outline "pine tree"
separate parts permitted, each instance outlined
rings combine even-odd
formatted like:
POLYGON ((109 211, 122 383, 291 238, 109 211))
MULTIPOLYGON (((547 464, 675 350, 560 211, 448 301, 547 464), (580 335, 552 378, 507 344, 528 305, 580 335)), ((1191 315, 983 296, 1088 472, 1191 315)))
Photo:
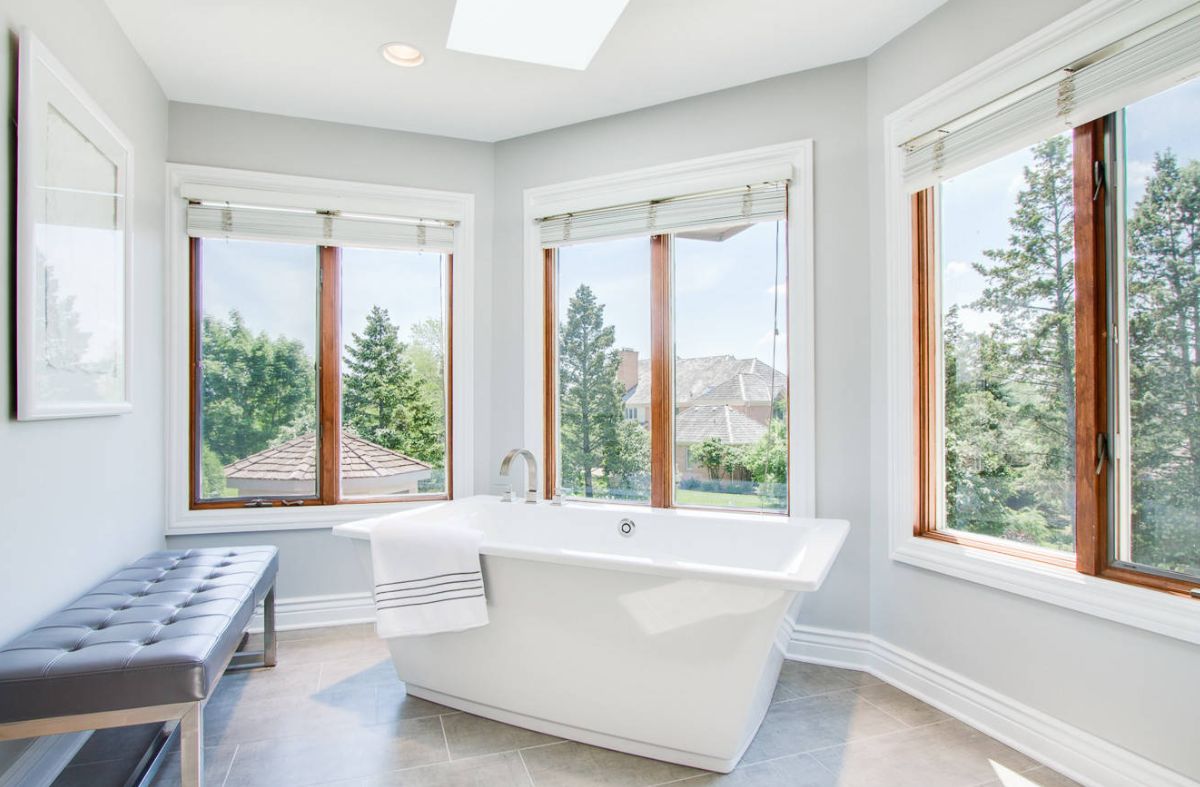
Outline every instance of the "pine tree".
POLYGON ((377 444, 440 467, 444 459, 443 427, 422 392, 420 382, 406 353, 406 344, 399 339, 398 329, 391 321, 387 311, 375 305, 368 314, 365 328, 361 334, 354 333, 345 353, 343 377, 343 426, 350 431, 377 444))
POLYGON ((561 471, 564 487, 583 488, 586 497, 595 497, 594 471, 615 464, 620 448, 618 429, 622 415, 622 394, 617 377, 620 353, 614 348, 615 332, 613 327, 604 324, 604 306, 598 303, 592 290, 586 285, 581 285, 569 301, 566 321, 560 328, 559 359, 561 471))
POLYGON ((1006 430, 1026 433, 1024 457, 1013 457, 1021 474, 1019 494, 1007 504, 1022 515, 1012 520, 1014 531, 1022 531, 1030 541, 1043 537, 1042 517, 1057 541, 1069 541, 1073 524, 1075 460, 1073 178, 1070 139, 1059 135, 1033 147, 1034 164, 1025 168, 1015 211, 1009 221, 1011 234, 1006 248, 984 251, 986 261, 973 264, 988 284, 973 308, 999 314, 990 336, 1005 353, 1009 390, 1016 410, 1006 430))
POLYGON ((1156 154, 1146 191, 1129 220, 1128 299, 1133 500, 1132 520, 1134 560, 1174 570, 1200 571, 1200 502, 1196 499, 1200 483, 1200 163, 1193 161, 1182 167, 1171 150, 1156 154))

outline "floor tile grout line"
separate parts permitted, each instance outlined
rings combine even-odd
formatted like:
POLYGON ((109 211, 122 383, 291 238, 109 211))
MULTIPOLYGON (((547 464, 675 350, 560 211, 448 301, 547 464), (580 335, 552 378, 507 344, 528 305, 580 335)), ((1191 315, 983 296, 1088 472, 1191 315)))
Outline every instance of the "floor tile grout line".
POLYGON ((911 724, 881 705, 871 701, 856 691, 857 696, 866 704, 878 710, 883 714, 901 724, 907 729, 917 729, 923 726, 927 726, 928 723, 919 725, 911 724))
POLYGON ((780 700, 770 703, 769 708, 771 707, 824 696, 828 696, 841 693, 854 692, 858 687, 849 686, 844 688, 834 689, 786 699, 780 700))
MULTIPOLYGON (((521 749, 517 749, 517 753, 528 781, 530 787, 536 787, 536 783, 528 766, 527 762, 526 762, 521 749)), ((532 749, 536 747, 528 747, 532 749)))
POLYGON ((448 741, 448 736, 446 732, 443 716, 439 715, 438 717, 439 725, 443 738, 444 747, 446 752, 446 761, 451 763, 452 759, 450 752, 448 741))
POLYGON ((221 781, 221 787, 225 787, 230 777, 234 763, 239 752, 241 744, 234 744, 234 751, 222 780, 221 781))
POLYGON ((578 743, 578 741, 572 741, 568 739, 562 739, 518 748, 517 751, 520 751, 543 748, 574 742, 578 743))

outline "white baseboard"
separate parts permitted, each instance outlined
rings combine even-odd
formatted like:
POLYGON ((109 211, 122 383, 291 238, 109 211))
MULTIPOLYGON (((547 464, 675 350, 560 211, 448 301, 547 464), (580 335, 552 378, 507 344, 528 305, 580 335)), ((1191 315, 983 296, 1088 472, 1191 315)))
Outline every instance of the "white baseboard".
POLYGON ((49 787, 92 735, 92 731, 84 731, 34 739, 0 775, 0 787, 49 787))
MULTIPOLYGON (((373 622, 375 618, 372 594, 369 592, 276 599, 276 630, 292 630, 373 622)), ((261 632, 263 625, 261 608, 250 622, 249 631, 261 632)))
POLYGON ((1195 787, 1196 781, 984 686, 968 678, 868 634, 832 630, 796 624, 784 654, 791 659, 866 671, 1073 779, 1090 787, 1195 787))

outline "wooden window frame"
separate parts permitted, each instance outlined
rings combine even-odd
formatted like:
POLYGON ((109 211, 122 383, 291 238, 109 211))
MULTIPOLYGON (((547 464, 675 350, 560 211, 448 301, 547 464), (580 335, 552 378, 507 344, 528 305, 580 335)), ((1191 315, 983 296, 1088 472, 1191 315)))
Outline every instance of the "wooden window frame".
POLYGON ((189 510, 303 507, 453 500, 453 352, 454 254, 444 253, 446 289, 444 311, 446 326, 445 388, 446 432, 445 493, 359 497, 343 497, 341 493, 341 350, 342 282, 341 247, 318 246, 318 284, 317 433, 318 456, 315 494, 299 496, 264 496, 210 499, 201 496, 202 355, 200 346, 203 320, 203 238, 188 238, 189 275, 188 482, 189 510))
POLYGON ((1103 173, 1113 167, 1114 155, 1110 143, 1112 115, 1076 127, 1073 131, 1075 278, 1075 340, 1076 454, 1075 552, 1073 556, 980 535, 939 529, 942 487, 940 449, 940 327, 937 252, 937 196, 932 186, 910 196, 914 410, 914 518, 912 531, 914 536, 1039 562, 1085 574, 1193 598, 1200 582, 1165 576, 1124 565, 1115 565, 1109 544, 1112 497, 1109 490, 1113 464, 1103 457, 1103 472, 1097 473, 1101 434, 1111 444, 1112 425, 1109 366, 1109 257, 1111 250, 1109 226, 1114 205, 1103 173))
MULTIPOLYGON (((673 338, 673 308, 674 236, 669 234, 650 235, 651 325, 651 403, 649 408, 651 485, 648 506, 654 508, 750 513, 768 516, 790 516, 793 489, 791 483, 787 483, 787 500, 783 511, 763 511, 714 506, 678 505, 674 500, 675 480, 673 338)), ((558 389, 557 356, 558 345, 557 282, 558 248, 544 247, 542 251, 543 298, 542 311, 543 448, 546 464, 544 471, 544 498, 552 499, 556 496, 559 473, 558 458, 558 389)), ((572 496, 572 502, 616 504, 643 507, 648 503, 634 503, 572 496)), ((791 461, 790 445, 792 430, 790 401, 786 409, 789 465, 791 461)), ((790 323, 791 309, 785 304, 785 313, 790 323)))

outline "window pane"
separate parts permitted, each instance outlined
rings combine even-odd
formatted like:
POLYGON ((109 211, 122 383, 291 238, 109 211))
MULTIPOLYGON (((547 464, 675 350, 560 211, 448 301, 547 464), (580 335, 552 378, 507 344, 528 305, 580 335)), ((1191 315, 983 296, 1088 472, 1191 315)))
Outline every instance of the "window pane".
POLYGON ((447 447, 446 324, 448 264, 445 255, 402 251, 344 248, 341 257, 342 279, 342 497, 388 497, 413 494, 444 494, 446 490, 447 447))
POLYGON ((556 311, 558 338, 558 459, 561 491, 566 496, 649 502, 650 490, 650 346, 651 253, 649 237, 574 245, 560 249, 557 254, 556 311))
POLYGON ((945 508, 943 523, 948 528, 1056 550, 1073 551, 1075 483, 1073 171, 1070 134, 1063 134, 946 181, 941 188, 940 286, 944 375, 943 403, 945 508))
POLYGON ((200 343, 201 367, 201 498, 308 496, 317 494, 316 379, 318 260, 316 247, 292 244, 206 239, 201 242, 201 291, 203 322, 200 343))
POLYGON ((1193 81, 1128 107, 1125 112, 1125 178, 1126 255, 1125 266, 1128 408, 1125 419, 1130 457, 1123 480, 1131 505, 1122 507, 1123 526, 1116 539, 1117 559, 1200 577, 1200 304, 1200 135, 1200 81, 1193 81))
POLYGON ((786 234, 783 222, 768 222, 729 229, 677 234, 674 238, 674 322, 675 504, 682 506, 708 506, 783 511, 787 509, 787 389, 786 234))

